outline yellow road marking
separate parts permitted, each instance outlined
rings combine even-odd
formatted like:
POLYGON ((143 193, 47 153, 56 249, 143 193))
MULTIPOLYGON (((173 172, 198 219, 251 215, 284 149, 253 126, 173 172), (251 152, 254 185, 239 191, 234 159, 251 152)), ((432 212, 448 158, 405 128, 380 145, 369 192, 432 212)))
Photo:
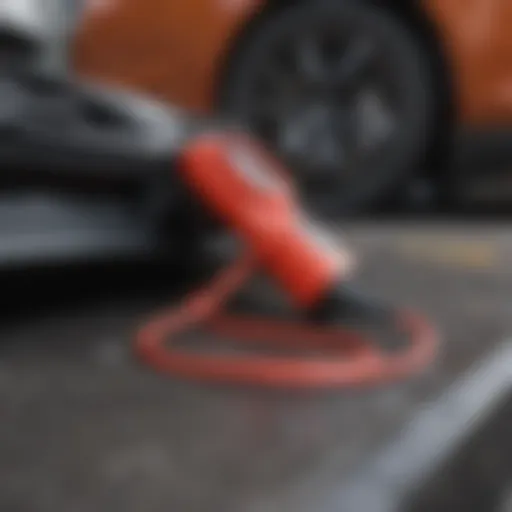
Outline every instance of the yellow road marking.
POLYGON ((452 237, 426 236, 424 237, 409 237, 398 241, 397 245, 397 249, 399 253, 412 259, 435 264, 439 264, 451 266, 458 266, 462 268, 481 269, 487 269, 494 268, 499 265, 500 257, 500 252, 498 246, 493 242, 481 240, 454 239, 452 237))

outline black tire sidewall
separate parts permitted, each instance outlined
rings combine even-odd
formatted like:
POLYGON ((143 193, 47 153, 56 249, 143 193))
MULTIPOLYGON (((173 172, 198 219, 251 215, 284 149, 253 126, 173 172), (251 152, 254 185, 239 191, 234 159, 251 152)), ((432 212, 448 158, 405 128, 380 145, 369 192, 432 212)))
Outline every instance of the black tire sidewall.
POLYGON ((355 0, 331 0, 316 2, 309 2, 282 10, 261 22, 244 43, 231 64, 223 92, 222 110, 229 116, 244 119, 243 111, 247 92, 250 88, 254 71, 267 56, 276 39, 326 19, 332 23, 338 21, 342 27, 358 27, 372 32, 386 44, 394 72, 400 78, 397 82, 403 98, 403 116, 392 146, 377 167, 368 170, 368 178, 362 178, 349 190, 345 190, 341 196, 331 197, 322 206, 323 213, 333 215, 357 213, 387 199, 406 183, 423 160, 434 125, 435 100, 431 65, 427 53, 410 28, 385 8, 355 0))

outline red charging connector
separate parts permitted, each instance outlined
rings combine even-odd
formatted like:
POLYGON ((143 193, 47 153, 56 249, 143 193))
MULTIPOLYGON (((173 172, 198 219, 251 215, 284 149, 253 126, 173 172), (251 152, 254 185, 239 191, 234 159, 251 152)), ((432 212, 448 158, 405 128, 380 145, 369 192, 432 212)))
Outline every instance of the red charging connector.
POLYGON ((313 308, 336 282, 349 275, 353 267, 351 255, 337 243, 327 244, 305 225, 294 191, 281 166, 263 149, 245 136, 229 134, 203 135, 190 144, 183 153, 180 167, 183 179, 200 201, 243 241, 249 253, 223 272, 209 285, 186 298, 181 305, 159 315, 140 330, 136 342, 137 353, 147 363, 160 371, 196 379, 256 385, 293 387, 317 387, 374 384, 410 376, 424 369, 435 357, 438 339, 434 328, 417 313, 399 311, 394 319, 398 329, 408 336, 409 342, 400 352, 386 353, 378 348, 378 344, 361 333, 338 327, 316 326, 306 323, 271 322, 265 319, 228 316, 221 313, 228 300, 239 291, 259 268, 264 269, 302 311, 313 308), (171 344, 182 331, 202 326, 213 333, 248 343, 260 342, 277 348, 326 349, 325 357, 244 356, 200 354, 179 349, 171 344))

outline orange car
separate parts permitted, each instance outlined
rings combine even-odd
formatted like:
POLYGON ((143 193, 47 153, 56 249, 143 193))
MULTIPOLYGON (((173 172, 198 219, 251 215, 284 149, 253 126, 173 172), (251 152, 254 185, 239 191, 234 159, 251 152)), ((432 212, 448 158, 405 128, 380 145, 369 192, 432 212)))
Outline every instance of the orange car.
POLYGON ((82 73, 142 90, 179 105, 201 112, 222 112, 246 123, 279 151, 292 164, 302 188, 325 207, 339 213, 362 208, 402 190, 419 169, 427 169, 431 177, 444 179, 449 175, 441 163, 446 163, 456 126, 483 128, 512 123, 512 4, 511 0, 202 0, 89 0, 74 54, 76 67, 82 73))

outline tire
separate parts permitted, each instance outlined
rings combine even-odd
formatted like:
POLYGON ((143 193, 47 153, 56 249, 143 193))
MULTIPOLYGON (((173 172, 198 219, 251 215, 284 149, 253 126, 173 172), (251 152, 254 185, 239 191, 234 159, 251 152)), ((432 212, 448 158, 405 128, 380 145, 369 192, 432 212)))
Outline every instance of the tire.
MULTIPOLYGON (((436 102, 433 71, 428 53, 415 35, 405 24, 385 8, 355 0, 334 0, 330 1, 310 1, 286 8, 263 18, 244 37, 230 63, 222 91, 222 109, 229 116, 244 123, 271 146, 293 170, 307 168, 300 158, 292 158, 279 142, 276 135, 257 120, 258 112, 252 110, 257 97, 255 84, 261 84, 272 58, 281 45, 293 47, 292 39, 301 40, 302 35, 330 28, 333 38, 348 39, 361 35, 370 41, 379 56, 372 61, 371 76, 386 81, 384 86, 392 92, 398 117, 392 137, 376 153, 369 156, 359 149, 361 162, 354 163, 342 184, 327 181, 314 187, 295 170, 299 190, 313 209, 323 216, 333 217, 366 211, 396 196, 400 190, 404 190, 423 162, 435 121, 436 102)), ((337 117, 344 122, 346 133, 354 133, 356 125, 346 121, 346 115, 337 117)), ((310 175, 326 178, 327 174, 313 174, 322 167, 308 164, 310 175)), ((301 101, 306 105, 313 93, 305 87, 301 101)), ((337 180, 337 166, 331 163, 331 180, 337 180)), ((330 91, 335 98, 339 91, 329 82, 330 91)), ((337 128, 332 131, 338 136, 337 128)))

